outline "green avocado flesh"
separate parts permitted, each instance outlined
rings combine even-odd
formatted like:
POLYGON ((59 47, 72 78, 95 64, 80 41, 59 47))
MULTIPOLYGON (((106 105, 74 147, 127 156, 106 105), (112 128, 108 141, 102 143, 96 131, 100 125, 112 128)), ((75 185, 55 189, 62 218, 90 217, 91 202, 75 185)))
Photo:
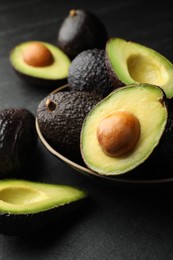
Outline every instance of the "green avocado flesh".
POLYGON ((61 50, 57 47, 52 45, 52 44, 44 42, 39 42, 41 43, 48 48, 51 53, 53 57, 53 63, 47 66, 41 67, 36 67, 29 65, 24 61, 23 57, 23 53, 24 49, 32 42, 28 41, 30 42, 25 42, 18 45, 11 51, 10 56, 10 61, 14 69, 20 73, 29 76, 42 79, 55 80, 63 79, 67 78, 69 65, 70 65, 70 61, 67 55, 61 50))
POLYGON ((144 162, 150 155, 158 144, 166 126, 168 115, 167 108, 164 101, 165 94, 162 89, 154 85, 144 84, 133 84, 119 88, 114 91, 96 105, 88 114, 83 122, 81 134, 81 151, 83 159, 88 168, 101 175, 116 175, 125 173, 133 169, 144 162), (98 141, 97 134, 97 128, 101 121, 107 116, 117 111, 126 111, 131 113, 139 120, 140 126, 140 134, 138 142, 132 151, 126 155, 113 157, 106 154, 101 147, 98 141))
POLYGON ((147 83, 157 85, 161 87, 165 92, 168 98, 173 98, 173 84, 172 86, 173 78, 173 64, 165 57, 156 51, 152 49, 137 43, 118 38, 112 38, 107 42, 106 47, 106 52, 108 60, 109 65, 112 71, 119 80, 126 85, 131 84, 136 82, 141 83, 147 83))
POLYGON ((25 215, 41 212, 44 212, 48 210, 62 206, 81 199, 86 197, 86 192, 76 188, 70 186, 50 184, 40 183, 22 180, 0 180, 0 220, 1 218, 1 214, 8 213, 8 219, 10 215, 22 214, 25 215))

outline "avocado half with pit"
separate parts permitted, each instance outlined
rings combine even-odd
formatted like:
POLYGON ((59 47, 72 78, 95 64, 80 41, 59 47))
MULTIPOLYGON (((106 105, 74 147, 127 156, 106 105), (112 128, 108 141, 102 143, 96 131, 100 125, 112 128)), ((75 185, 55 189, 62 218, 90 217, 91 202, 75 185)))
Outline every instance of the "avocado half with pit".
MULTIPOLYGON (((129 172, 145 162, 152 154, 160 154, 153 151, 159 149, 161 141, 168 141, 162 146, 166 148, 171 145, 172 134, 167 134, 172 129, 167 129, 168 116, 167 99, 163 90, 158 86, 147 84, 132 84, 117 89, 102 100, 88 113, 83 123, 81 133, 81 154, 86 165, 92 170, 100 175, 110 175, 115 176, 129 172), (166 135, 165 140, 162 136, 166 135)), ((167 149, 167 154, 163 153, 164 158, 170 152, 169 156, 170 160, 173 152, 167 149)), ((160 158, 155 156, 158 167, 160 158)))
POLYGON ((23 180, 19 180, 9 179, 7 180, 1 180, 0 183, 0 233, 7 235, 21 235, 30 233, 40 229, 57 218, 58 215, 62 214, 67 211, 73 209, 80 204, 87 195, 86 191, 84 191, 78 188, 70 186, 58 184, 52 184, 23 180))
POLYGON ((13 68, 18 75, 19 76, 26 81, 35 85, 49 85, 47 86, 58 84, 62 84, 66 83, 70 61, 69 57, 58 47, 46 42, 40 41, 29 41, 21 43, 13 48, 10 54, 10 62, 13 68))
POLYGON ((167 98, 173 98, 173 64, 165 57, 161 54, 154 50, 148 47, 135 42, 129 41, 119 38, 112 38, 107 41, 106 46, 106 65, 108 69, 108 72, 113 83, 117 87, 134 83, 147 83, 157 85, 161 87, 165 91, 167 98))

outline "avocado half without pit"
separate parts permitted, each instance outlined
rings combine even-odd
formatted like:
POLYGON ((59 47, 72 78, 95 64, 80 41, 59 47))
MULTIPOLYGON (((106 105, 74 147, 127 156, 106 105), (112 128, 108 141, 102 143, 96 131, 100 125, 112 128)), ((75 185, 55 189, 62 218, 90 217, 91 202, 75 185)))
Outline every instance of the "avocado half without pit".
POLYGON ((147 83, 157 85, 161 87, 165 91, 167 98, 173 98, 173 87, 172 83, 173 79, 173 64, 165 57, 156 51, 148 47, 135 42, 129 41, 119 38, 112 38, 107 41, 106 48, 106 65, 111 79, 113 84, 117 87, 134 83, 147 83))
POLYGON ((56 219, 58 215, 63 214, 67 209, 67 211, 79 206, 80 202, 82 203, 83 199, 87 197, 87 193, 84 191, 78 188, 70 186, 58 184, 53 184, 34 182, 33 181, 8 179, 9 180, 1 180, 0 183, 0 233, 7 235, 21 235, 30 233, 40 229, 44 226, 56 219))
POLYGON ((62 84, 66 83, 66 79, 68 74, 68 70, 70 63, 69 57, 60 49, 58 47, 46 42, 40 41, 29 41, 20 44, 13 48, 10 54, 10 62, 13 68, 20 77, 25 80, 33 84, 38 85, 47 85, 62 84))
MULTIPOLYGON (((147 84, 132 84, 117 89, 111 93, 97 104, 87 115, 83 123, 81 133, 81 154, 86 165, 92 170, 100 175, 110 175, 114 176, 127 173, 143 163, 149 158, 156 148, 158 149, 162 138, 167 131, 166 130, 168 118, 167 100, 164 91, 158 86, 147 84)), ((169 140, 166 138, 169 143, 171 140, 171 135, 169 140)), ((165 144, 166 147, 169 144, 165 144)))

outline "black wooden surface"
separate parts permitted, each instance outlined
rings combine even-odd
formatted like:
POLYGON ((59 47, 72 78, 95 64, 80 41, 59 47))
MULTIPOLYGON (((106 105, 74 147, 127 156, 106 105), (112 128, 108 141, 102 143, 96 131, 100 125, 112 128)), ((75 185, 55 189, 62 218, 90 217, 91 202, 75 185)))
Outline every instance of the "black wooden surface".
MULTIPOLYGON (((70 168, 52 155, 39 143, 36 156, 29 169, 31 179, 53 183, 60 183, 74 185, 86 189, 89 193, 91 200, 87 207, 67 216, 61 218, 43 230, 32 235, 21 237, 12 237, 0 235, 0 259, 5 260, 43 259, 78 260, 120 260, 143 259, 166 260, 173 259, 173 185, 154 187, 136 187, 106 183, 99 180, 87 177, 70 168)), ((58 30, 62 20, 72 8, 84 8, 95 12, 104 22, 110 36, 116 36, 141 43, 153 48, 163 54, 173 62, 173 30, 172 9, 165 0, 158 4, 152 2, 130 0, 104 1, 67 1, 51 0, 47 1, 35 0, 22 1, 0 0, 0 109, 10 107, 21 106, 27 108, 35 114, 39 101, 49 93, 50 89, 37 88, 29 85, 19 79, 10 66, 9 57, 10 50, 18 43, 29 40, 43 40, 55 44, 58 30)), ((22 176, 25 178, 25 171, 22 176)))

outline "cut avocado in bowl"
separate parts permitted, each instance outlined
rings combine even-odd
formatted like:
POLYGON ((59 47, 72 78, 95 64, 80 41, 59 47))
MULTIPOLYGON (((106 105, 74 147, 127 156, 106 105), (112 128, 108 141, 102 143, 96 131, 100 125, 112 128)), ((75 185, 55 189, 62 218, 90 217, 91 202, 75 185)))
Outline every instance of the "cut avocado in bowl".
POLYGON ((106 64, 110 77, 112 81, 117 87, 134 83, 147 83, 157 85, 161 87, 165 91, 166 95, 169 99, 173 97, 173 64, 165 57, 161 54, 154 50, 148 47, 135 42, 129 41, 119 38, 112 38, 107 41, 106 46, 106 64))
MULTIPOLYGON (((149 167, 143 167, 144 163, 137 167, 133 170, 128 172, 125 174, 114 175, 110 175, 100 174, 90 168, 83 162, 79 161, 75 161, 70 157, 65 156, 61 152, 59 148, 55 149, 47 139, 46 139, 41 130, 40 125, 38 122, 38 118, 36 116, 36 128, 38 136, 41 142, 49 152, 59 160, 66 164, 70 167, 86 177, 94 178, 100 181, 106 182, 117 185, 128 185, 133 186, 144 185, 157 185, 169 183, 173 183, 173 178, 172 173, 169 169, 165 171, 165 166, 163 170, 162 168, 166 165, 169 167, 167 163, 168 159, 170 161, 170 165, 172 165, 172 156, 173 152, 172 137, 172 125, 171 115, 168 116, 167 112, 166 103, 167 100, 163 91, 163 90, 156 86, 151 86, 151 90, 156 88, 158 91, 158 104, 160 98, 160 105, 163 101, 163 109, 165 112, 165 117, 169 117, 169 121, 165 118, 163 122, 167 121, 166 129, 164 131, 165 135, 163 133, 159 143, 159 149, 155 149, 146 161, 148 162, 149 167), (151 157, 156 157, 156 161, 159 156, 159 162, 154 169, 151 167, 150 160, 151 157), (157 165, 162 164, 162 167, 157 165)), ((66 85, 61 87, 54 90, 53 92, 57 93, 59 91, 68 91, 69 89, 68 85, 66 85)), ((138 86, 138 84, 132 84, 133 85, 138 86)), ((144 104, 142 100, 141 107, 143 103, 144 104)), ((153 159, 151 159, 151 160, 153 164, 153 159)), ((109 108, 111 109, 112 104, 109 108)), ((130 102, 130 100, 127 101, 130 102)))
POLYGON ((54 45, 46 42, 40 41, 30 41, 24 42, 19 44, 12 49, 10 55, 10 62, 13 68, 18 75, 23 79, 32 84, 37 85, 48 85, 48 86, 56 84, 60 84, 65 83, 67 78, 69 66, 71 62, 69 58, 61 49, 54 45))
MULTIPOLYGON (((159 166, 159 151, 157 154, 156 152, 162 140, 166 142, 168 142, 161 146, 171 146, 171 135, 167 129, 168 115, 168 111, 166 103, 167 100, 164 91, 158 86, 147 84, 133 84, 119 88, 114 91, 101 101, 89 112, 84 121, 81 132, 81 153, 84 161, 88 168, 100 175, 111 176, 121 175, 129 172, 145 162, 153 154, 159 166), (162 136, 166 135, 165 140, 162 136)), ((171 159, 171 153, 168 157, 168 150, 163 159, 171 159)))
POLYGON ((50 222, 56 219, 58 215, 69 209, 78 203, 83 199, 87 197, 87 192, 78 188, 70 186, 58 184, 51 184, 31 181, 19 179, 5 179, 0 181, 0 233, 7 235, 20 235, 29 233, 41 228, 50 222))

